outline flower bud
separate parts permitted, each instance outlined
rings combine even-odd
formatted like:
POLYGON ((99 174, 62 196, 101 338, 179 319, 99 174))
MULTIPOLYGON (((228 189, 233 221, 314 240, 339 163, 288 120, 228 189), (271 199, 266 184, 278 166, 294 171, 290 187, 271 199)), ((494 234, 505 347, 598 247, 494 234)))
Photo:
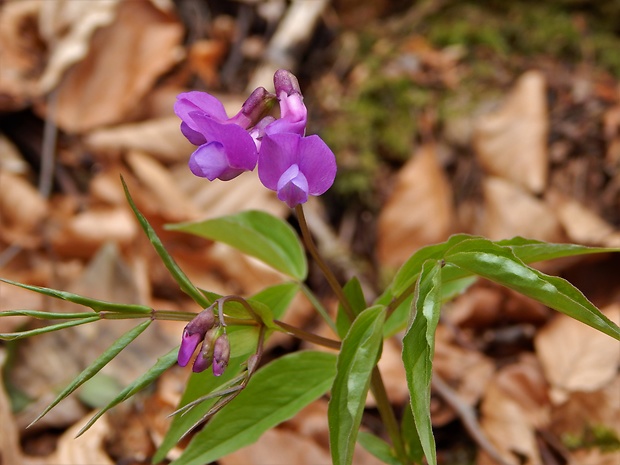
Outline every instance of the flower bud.
POLYGON ((225 369, 228 365, 230 357, 230 346, 228 338, 226 334, 222 334, 215 342, 213 354, 213 372, 214 376, 218 376, 222 375, 225 369))
POLYGON ((204 338, 207 331, 214 326, 215 319, 212 310, 209 308, 204 310, 188 323, 184 329, 181 344, 178 355, 178 364, 183 367, 187 365, 200 341, 204 338))
POLYGON ((305 132, 307 120, 307 110, 303 102, 303 98, 298 80, 293 74, 286 70, 280 69, 274 75, 274 85, 280 108, 280 118, 269 125, 266 129, 266 133, 270 135, 281 133, 294 133, 303 136, 305 132))
POLYGON ((215 327, 208 330, 204 338, 200 352, 193 363, 192 371, 198 373, 203 371, 210 367, 213 364, 215 343, 221 332, 220 327, 215 327))
POLYGON ((289 96, 295 93, 301 95, 301 91, 298 80, 290 71, 284 69, 280 69, 275 72, 274 77, 274 85, 277 97, 279 97, 282 92, 289 96))
POLYGON ((228 121, 247 129, 255 125, 266 115, 270 112, 276 101, 276 96, 262 87, 257 87, 243 104, 241 109, 238 114, 228 121))

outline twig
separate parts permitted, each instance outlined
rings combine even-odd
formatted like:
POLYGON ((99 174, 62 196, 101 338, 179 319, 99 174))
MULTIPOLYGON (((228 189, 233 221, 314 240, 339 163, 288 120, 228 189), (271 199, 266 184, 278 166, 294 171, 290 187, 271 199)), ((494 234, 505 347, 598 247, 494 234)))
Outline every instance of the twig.
POLYGON ((455 411, 461 420, 465 428, 477 444, 496 462, 500 465, 513 465, 506 461, 495 447, 489 440, 482 430, 472 407, 465 403, 451 387, 440 377, 436 374, 433 374, 432 381, 432 387, 455 411))

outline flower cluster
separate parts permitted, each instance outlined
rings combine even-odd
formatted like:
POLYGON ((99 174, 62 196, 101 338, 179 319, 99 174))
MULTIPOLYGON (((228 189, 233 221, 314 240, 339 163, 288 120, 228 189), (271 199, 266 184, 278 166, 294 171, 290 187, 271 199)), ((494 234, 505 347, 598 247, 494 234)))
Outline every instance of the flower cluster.
POLYGON ((258 165, 259 179, 265 187, 277 192, 278 198, 292 208, 307 201, 309 195, 321 195, 333 184, 336 173, 336 164, 334 155, 327 145, 316 135, 306 136, 307 112, 296 76, 285 70, 278 70, 274 76, 275 95, 261 87, 257 88, 244 103, 239 113, 229 119, 222 103, 210 94, 195 91, 179 94, 174 108, 176 114, 182 119, 181 130, 188 140, 198 148, 190 156, 189 167, 194 175, 210 179, 231 180, 246 171, 252 171, 258 165), (275 101, 279 102, 280 117, 276 119, 268 114, 275 101))
POLYGON ((219 376, 223 373, 228 364, 230 356, 230 346, 228 338, 221 325, 216 325, 215 317, 211 308, 207 308, 196 316, 194 319, 187 324, 183 332, 182 340, 178 355, 178 364, 183 367, 188 364, 201 341, 202 345, 192 367, 194 372, 201 372, 212 366, 214 375, 219 376))

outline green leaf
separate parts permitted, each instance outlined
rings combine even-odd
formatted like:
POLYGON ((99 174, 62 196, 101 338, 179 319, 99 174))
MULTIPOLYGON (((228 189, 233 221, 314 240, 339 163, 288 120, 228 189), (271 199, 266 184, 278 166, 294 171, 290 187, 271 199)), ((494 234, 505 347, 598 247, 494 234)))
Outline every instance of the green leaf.
POLYGON ((424 453, 429 464, 433 465, 437 464, 435 445, 431 422, 430 411, 432 366, 435 342, 435 331, 439 320, 441 305, 441 262, 434 260, 428 260, 423 265, 419 277, 413 302, 415 314, 404 338, 402 355, 411 401, 411 407, 416 427, 424 453))
MULTIPOLYGON (((228 367, 220 377, 216 377, 212 374, 211 370, 207 370, 200 373, 192 373, 187 384, 179 405, 180 408, 199 398, 217 391, 221 390, 229 381, 238 376, 241 370, 241 363, 246 361, 246 357, 234 357, 230 359, 228 367)), ((214 398, 204 401, 182 414, 178 414, 173 417, 172 422, 161 444, 153 457, 153 463, 158 463, 164 460, 169 451, 179 442, 180 438, 208 412, 218 399, 214 398)))
POLYGON ((60 330, 89 323, 100 320, 100 315, 92 315, 91 317, 78 319, 73 321, 68 321, 61 323, 40 328, 18 332, 8 333, 0 333, 0 340, 12 341, 41 334, 60 330))
POLYGON ((402 465, 401 463, 395 455, 394 451, 390 445, 382 439, 368 432, 360 431, 358 437, 358 441, 367 451, 387 465, 402 465))
POLYGON ((350 465, 353 459, 354 448, 364 408, 372 371, 376 364, 382 347, 383 337, 383 326, 386 314, 385 306, 373 306, 363 311, 355 320, 343 341, 337 364, 337 374, 333 384, 328 409, 328 418, 330 437, 330 446, 333 464, 350 465))
POLYGON ((152 227, 144 216, 137 208, 130 194, 127 186, 121 175, 122 184, 128 202, 133 212, 146 235, 164 264, 172 276, 179 285, 182 291, 186 293, 191 298, 203 309, 208 307, 211 303, 198 288, 196 288, 174 260, 168 252, 152 227))
POLYGON ((209 421, 202 431, 195 435, 181 457, 174 461, 172 465, 205 465, 254 442, 267 430, 292 417, 304 407, 324 394, 329 388, 335 376, 336 355, 323 352, 303 351, 289 354, 273 361, 256 372, 245 389, 232 401, 209 421))
POLYGON ((142 305, 113 303, 96 299, 89 298, 68 292, 42 287, 24 284, 1 278, 0 277, 0 281, 9 284, 39 293, 51 297, 67 301, 90 308, 96 312, 100 312, 104 311, 128 314, 128 313, 143 314, 151 314, 152 308, 142 305))
POLYGON ((185 223, 167 226, 167 229, 182 231, 225 243, 248 255, 252 256, 260 260, 287 275, 300 280, 305 280, 307 273, 307 262, 303 247, 295 231, 289 224, 278 218, 265 212, 251 210, 232 215, 199 222, 185 223))
MULTIPOLYGON (((366 307, 366 302, 361 285, 357 277, 353 277, 350 281, 346 283, 343 289, 344 294, 348 301, 355 315, 359 315, 366 307)), ((348 331, 351 325, 351 323, 341 303, 339 302, 336 319, 336 327, 340 338, 344 338, 348 331)))
POLYGON ((573 244, 551 243, 529 239, 517 236, 511 239, 497 241, 496 244, 500 246, 509 247, 514 252, 515 256, 524 262, 529 263, 571 256, 615 252, 620 252, 620 248, 613 248, 591 247, 573 244))
POLYGON ((178 346, 162 357, 160 357, 154 365, 141 376, 124 389, 107 405, 98 411, 79 432, 76 437, 78 437, 88 430, 102 415, 112 408, 128 399, 149 385, 158 378, 177 361, 178 346))
POLYGON ((76 377, 56 398, 31 424, 35 423, 45 415, 60 402, 67 397, 83 384, 97 373, 114 358, 128 345, 134 340, 151 324, 152 320, 148 320, 141 323, 120 337, 96 360, 76 377))
POLYGON ((273 319, 281 319, 290 305, 293 299, 301 287, 297 282, 287 282, 282 284, 274 285, 263 290, 251 297, 252 301, 260 302, 270 308, 273 319))
POLYGON ((547 275, 525 264, 519 259, 515 255, 509 247, 503 247, 483 238, 477 238, 452 249, 445 257, 446 261, 454 264, 468 271, 517 291, 594 328, 620 341, 620 328, 599 311, 581 292, 564 279, 547 275))
POLYGON ((401 426, 401 434, 405 444, 405 448, 407 455, 414 464, 421 464, 423 461, 424 453, 416 427, 411 408, 404 408, 401 426))
POLYGON ((25 316, 45 320, 79 319, 84 318, 91 318, 96 315, 90 312, 66 313, 55 313, 42 311, 28 310, 9 310, 7 311, 0 311, 0 317, 21 316, 25 316))

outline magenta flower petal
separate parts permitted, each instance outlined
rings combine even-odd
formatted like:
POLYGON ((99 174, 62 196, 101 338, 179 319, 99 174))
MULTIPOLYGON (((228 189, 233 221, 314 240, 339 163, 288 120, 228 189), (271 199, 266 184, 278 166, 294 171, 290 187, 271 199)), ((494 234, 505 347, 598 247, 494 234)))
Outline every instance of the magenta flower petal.
POLYGON ((298 150, 299 164, 300 171, 306 176, 308 184, 309 194, 315 196, 321 195, 329 189, 334 182, 337 170, 336 160, 334 154, 324 141, 318 135, 311 135, 302 139, 298 150))
POLYGON ((259 177, 263 185, 269 189, 276 191, 280 178, 293 164, 297 164, 298 160, 297 155, 298 147, 301 140, 301 136, 296 134, 286 133, 266 136, 263 138, 259 155, 258 170, 259 177))
POLYGON ((195 350, 203 337, 204 336, 198 333, 191 334, 190 335, 186 328, 183 332, 181 345, 178 354, 178 363, 181 367, 185 367, 189 362, 195 350))
MULTIPOLYGON (((229 119, 223 105, 217 98, 205 92, 192 91, 179 94, 176 102, 174 106, 174 111, 181 120, 188 123, 192 120, 190 113, 197 111, 223 122, 229 119)), ((191 129, 197 129, 193 127, 191 129)))
POLYGON ((306 177, 299 169, 298 164, 294 164, 287 170, 286 170, 280 178, 277 185, 277 195, 279 199, 287 204, 290 208, 294 208, 296 205, 307 202, 308 197, 308 183, 306 177))
POLYGON ((266 127, 266 134, 289 133, 304 135, 307 122, 307 110, 303 102, 303 97, 297 93, 287 96, 284 92, 279 95, 281 117, 266 127))
POLYGON ((222 180, 230 180, 244 172, 244 169, 236 169, 231 167, 224 147, 220 142, 212 142, 201 146, 190 155, 189 167, 193 174, 197 176, 206 178, 212 181, 218 178, 222 180))

